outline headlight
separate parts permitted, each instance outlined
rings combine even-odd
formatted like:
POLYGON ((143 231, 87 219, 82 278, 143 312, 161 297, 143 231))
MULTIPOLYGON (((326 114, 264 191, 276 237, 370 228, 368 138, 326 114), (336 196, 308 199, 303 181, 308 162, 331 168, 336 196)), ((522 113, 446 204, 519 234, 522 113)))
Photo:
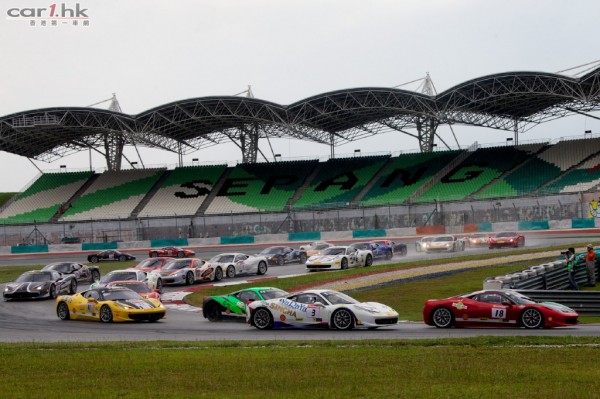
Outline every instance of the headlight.
POLYGON ((116 302, 116 305, 124 309, 129 310, 129 309, 133 309, 133 307, 126 304, 120 302, 116 302))
POLYGON ((365 305, 356 305, 356 307, 362 310, 372 313, 379 313, 379 311, 373 307, 365 305))

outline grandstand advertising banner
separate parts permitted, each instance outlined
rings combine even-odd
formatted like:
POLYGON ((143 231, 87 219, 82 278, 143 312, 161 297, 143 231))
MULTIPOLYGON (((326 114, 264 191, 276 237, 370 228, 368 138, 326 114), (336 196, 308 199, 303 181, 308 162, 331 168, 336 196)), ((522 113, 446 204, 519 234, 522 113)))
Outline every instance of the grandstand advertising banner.
POLYGON ((587 209, 587 218, 600 218, 600 207, 599 209, 600 201, 600 191, 595 193, 586 193, 582 195, 582 202, 586 205, 587 209))

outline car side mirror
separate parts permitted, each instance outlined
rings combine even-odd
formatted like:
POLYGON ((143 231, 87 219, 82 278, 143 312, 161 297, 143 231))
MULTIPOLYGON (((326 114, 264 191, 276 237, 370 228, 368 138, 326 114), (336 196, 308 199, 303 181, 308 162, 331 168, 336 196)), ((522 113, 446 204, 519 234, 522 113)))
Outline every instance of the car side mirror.
POLYGON ((94 298, 88 298, 88 303, 97 303, 97 300, 94 298))
POLYGON ((326 306, 323 303, 319 302, 314 302, 313 305, 323 308, 326 306))

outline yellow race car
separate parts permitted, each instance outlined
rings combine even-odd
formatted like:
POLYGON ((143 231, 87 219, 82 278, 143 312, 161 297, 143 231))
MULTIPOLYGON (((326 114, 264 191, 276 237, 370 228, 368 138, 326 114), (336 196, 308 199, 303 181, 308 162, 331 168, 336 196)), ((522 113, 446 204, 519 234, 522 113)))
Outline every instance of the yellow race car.
POLYGON ((56 298, 56 314, 62 320, 99 320, 106 323, 128 321, 144 321, 155 322, 164 317, 166 313, 166 309, 160 301, 152 298, 145 299, 131 289, 122 287, 103 287, 91 289, 74 295, 64 295, 56 298))

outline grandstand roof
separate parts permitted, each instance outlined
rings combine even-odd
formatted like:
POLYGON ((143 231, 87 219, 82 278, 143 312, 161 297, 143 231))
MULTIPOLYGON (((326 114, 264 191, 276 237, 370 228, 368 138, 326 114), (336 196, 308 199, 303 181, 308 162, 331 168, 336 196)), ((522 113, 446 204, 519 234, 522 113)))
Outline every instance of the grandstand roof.
POLYGON ((121 134, 125 143, 151 146, 182 153, 187 153, 238 138, 240 131, 257 131, 260 137, 287 137, 300 138, 333 145, 362 138, 385 131, 415 128, 420 121, 429 118, 444 124, 462 124, 508 130, 526 131, 537 124, 573 113, 583 113, 600 110, 600 67, 579 78, 540 72, 508 72, 485 76, 464 82, 434 96, 399 89, 370 87, 339 90, 313 96, 286 106, 254 98, 226 96, 195 98, 173 102, 133 115, 93 108, 70 107, 37 109, 15 113, 0 118, 0 150, 32 158, 49 161, 71 153, 100 146, 110 135, 121 134))

